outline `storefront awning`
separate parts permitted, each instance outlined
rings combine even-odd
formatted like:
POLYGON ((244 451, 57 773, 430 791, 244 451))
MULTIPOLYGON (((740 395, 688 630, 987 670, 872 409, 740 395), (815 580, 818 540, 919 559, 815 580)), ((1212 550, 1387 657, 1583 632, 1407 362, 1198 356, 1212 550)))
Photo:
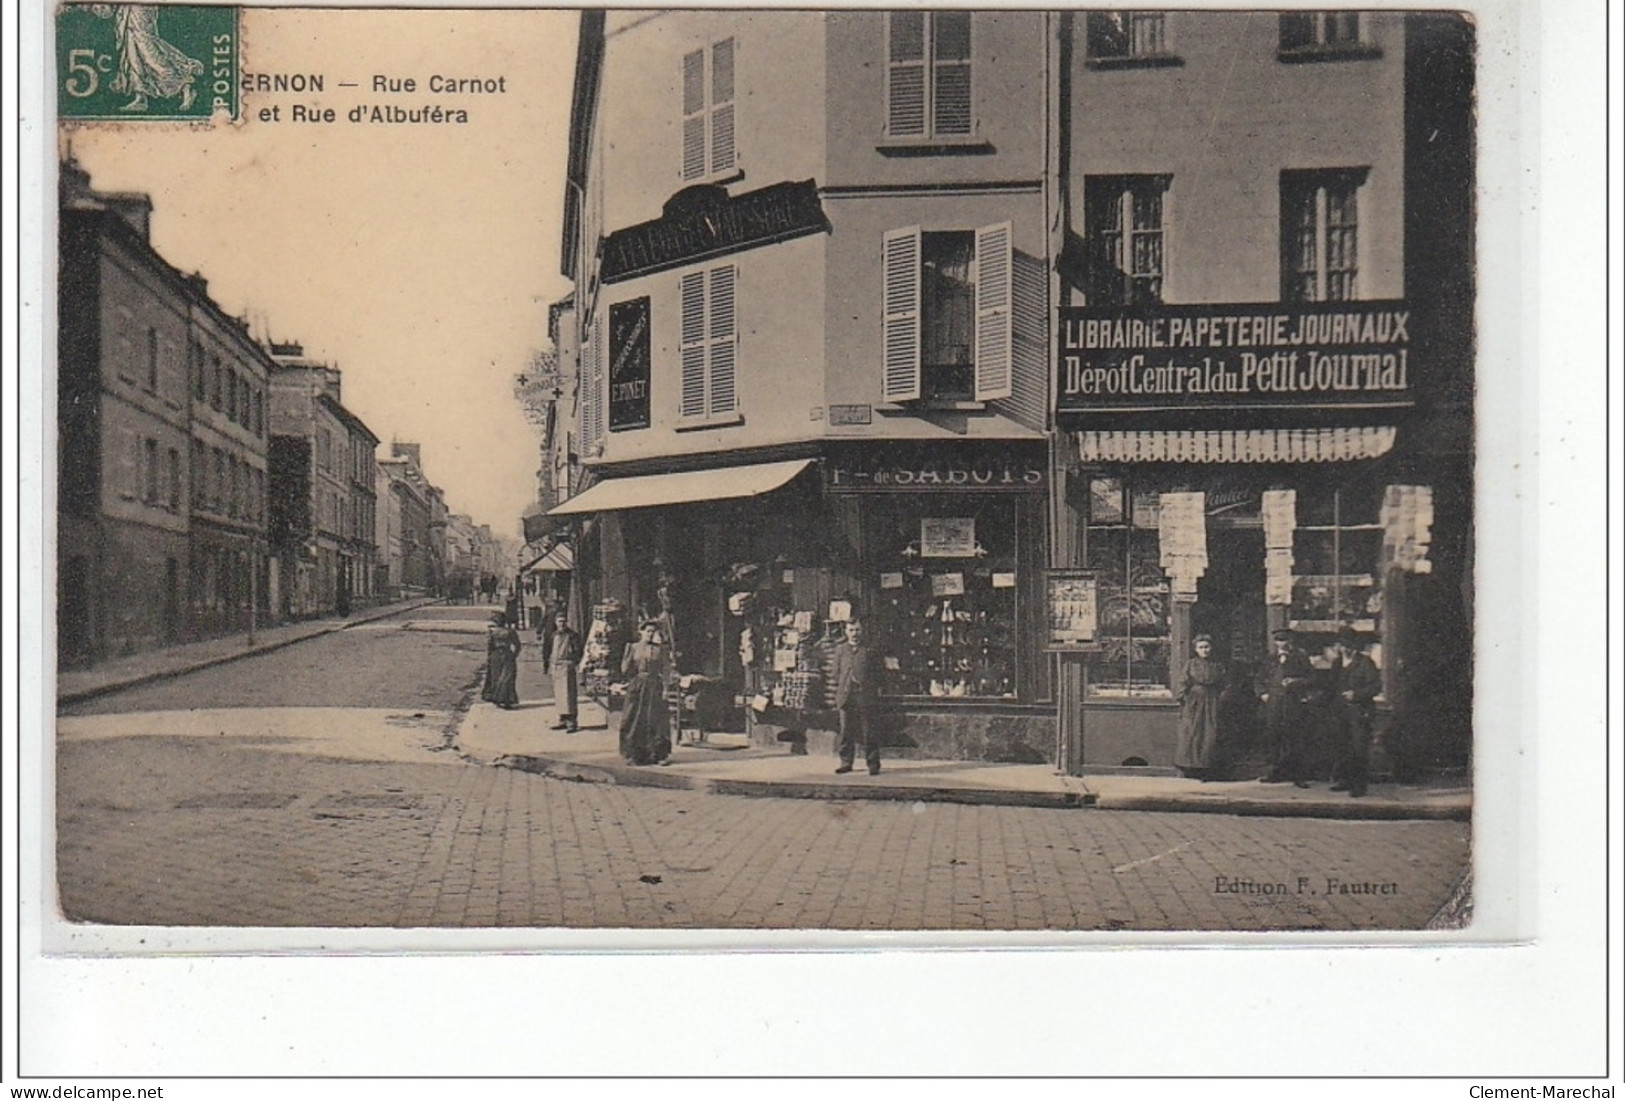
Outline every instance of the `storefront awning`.
POLYGON ((551 510, 550 515, 557 516, 759 496, 782 487, 810 466, 814 460, 804 459, 733 467, 615 478, 602 481, 551 510))
POLYGON ((568 572, 573 570, 573 554, 569 544, 559 544, 545 554, 535 559, 524 567, 524 572, 568 572))
POLYGON ((1084 462, 1122 462, 1297 463, 1375 459, 1387 453, 1394 445, 1396 430, 1392 427, 1369 427, 1203 431, 1084 431, 1076 433, 1079 459, 1084 462))

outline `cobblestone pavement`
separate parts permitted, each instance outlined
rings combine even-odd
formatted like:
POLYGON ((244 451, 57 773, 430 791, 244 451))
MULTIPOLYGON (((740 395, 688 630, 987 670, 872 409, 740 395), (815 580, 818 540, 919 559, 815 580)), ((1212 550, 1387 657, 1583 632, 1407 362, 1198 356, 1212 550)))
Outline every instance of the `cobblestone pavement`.
POLYGON ((1467 824, 1447 822, 1364 822, 896 803, 833 803, 749 798, 566 782, 441 757, 435 763, 340 761, 218 739, 146 737, 67 742, 59 753, 59 879, 63 909, 70 920, 167 925, 909 929, 1343 930, 1422 927, 1445 901, 1467 864, 1467 824), (1384 893, 1327 893, 1328 877, 1384 893))
MULTIPOLYGON (((912 803, 779 800, 570 782, 466 762, 444 748, 439 733, 484 655, 472 621, 488 608, 415 614, 413 631, 386 621, 90 702, 59 722, 57 757, 57 870, 61 910, 71 920, 116 924, 260 926, 987 930, 1348 930, 1421 928, 1446 903, 1468 867, 1469 825, 1461 822, 1372 822, 912 803)), ((544 691, 526 662, 520 688, 528 702, 544 691)))

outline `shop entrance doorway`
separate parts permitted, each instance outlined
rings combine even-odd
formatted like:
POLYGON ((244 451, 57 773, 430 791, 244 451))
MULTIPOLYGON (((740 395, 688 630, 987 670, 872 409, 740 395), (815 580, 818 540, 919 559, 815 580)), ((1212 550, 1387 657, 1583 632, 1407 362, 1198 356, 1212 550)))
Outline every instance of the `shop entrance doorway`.
POLYGON ((1264 592, 1265 562, 1264 536, 1261 527, 1223 524, 1210 520, 1208 528, 1208 569, 1198 584, 1198 598, 1191 615, 1192 636, 1205 633, 1212 636, 1215 656, 1232 667, 1254 669, 1268 651, 1268 627, 1264 592))

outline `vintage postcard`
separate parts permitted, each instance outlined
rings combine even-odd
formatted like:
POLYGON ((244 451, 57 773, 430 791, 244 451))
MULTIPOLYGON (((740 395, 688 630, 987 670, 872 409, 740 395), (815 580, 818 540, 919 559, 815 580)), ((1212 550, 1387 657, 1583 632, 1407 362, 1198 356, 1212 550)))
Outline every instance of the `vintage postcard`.
MULTIPOLYGON (((1469 10, 697 9, 67 3, 38 7, 38 256, 41 517, 39 701, 19 743, 26 845, 21 888, 39 1067, 78 1065, 73 1029, 108 967, 189 1014, 229 989, 280 1019, 373 994, 393 1007, 436 994, 436 1021, 480 1022, 464 1053, 416 1043, 368 1071, 535 1069, 528 1012, 486 1013, 484 982, 524 974, 557 1005, 548 1073, 626 1066, 583 1043, 574 1001, 609 1003, 623 968, 661 1031, 635 1065, 802 1074, 830 1066, 765 1029, 820 983, 860 983, 868 1016, 941 1041, 909 1062, 883 1042, 845 1069, 1144 1074, 1147 1035, 1203 1071, 1414 1073, 1470 1051, 1499 1067, 1558 1029, 1549 1021, 1435 1033, 1395 1023, 1450 1015, 1408 992, 1426 955, 1429 990, 1490 1007, 1537 984, 1517 953, 1587 919, 1540 818, 1531 778, 1563 768, 1590 725, 1544 737, 1602 652, 1577 625, 1595 593, 1544 596, 1561 578, 1592 585, 1573 507, 1541 521, 1536 571, 1534 440, 1559 464, 1549 416, 1585 356, 1529 356, 1538 292, 1516 185, 1533 157, 1518 3, 1469 10), (1337 1031, 1365 1011, 1373 1043, 1258 1055, 1231 998, 1244 988, 1279 1016, 1337 1031), (1572 614, 1562 690, 1537 687, 1534 576, 1545 615, 1572 614), (158 996, 170 966, 207 971, 206 993, 158 996), (1122 947, 1225 948, 1219 952, 1058 951, 1122 947)), ((280 1065, 281 1034, 249 1027, 199 1061, 218 1074, 280 1065)), ((119 1025, 128 1066, 161 1068, 163 1012, 119 1025)))
POLYGON ((534 949, 579 944, 583 933, 773 932, 1028 935, 1283 934, 1470 936, 1474 926, 1477 23, 1445 11, 357 9, 70 2, 54 10, 55 205, 54 738, 50 943, 64 951, 135 950, 122 928, 163 929, 145 948, 246 944, 232 930, 422 931, 479 930, 534 949))

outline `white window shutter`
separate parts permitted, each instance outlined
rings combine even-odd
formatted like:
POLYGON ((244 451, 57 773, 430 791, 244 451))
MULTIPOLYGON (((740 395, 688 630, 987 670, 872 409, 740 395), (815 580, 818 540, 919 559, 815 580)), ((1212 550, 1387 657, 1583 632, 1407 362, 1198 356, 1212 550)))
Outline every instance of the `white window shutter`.
POLYGON ((975 400, 984 401, 1011 397, 1012 390, 1012 225, 1009 221, 979 228, 976 233, 975 300, 976 321, 975 378, 975 400))
POLYGON ((734 85, 735 53, 735 39, 729 38, 715 44, 712 48, 710 170, 714 175, 732 170, 736 164, 734 85))
POLYGON ((713 416, 735 412, 737 406, 736 365, 737 341, 736 310, 736 288, 737 268, 725 265, 710 272, 710 323, 709 342, 710 356, 708 413, 713 416))
POLYGON ((926 57, 926 14, 922 12, 893 12, 887 14, 887 33, 886 134, 891 137, 917 137, 926 135, 927 62, 926 57))
POLYGON ((697 50, 686 54, 683 59, 682 84, 682 154, 681 177, 684 181, 698 179, 706 174, 706 106, 705 83, 705 50, 697 50))
POLYGON ((680 362, 679 417, 686 418, 705 416, 706 407, 706 358, 705 276, 702 271, 682 276, 680 284, 680 362))
POLYGON ((918 399, 921 395, 920 334, 921 280, 921 232, 918 226, 886 232, 883 241, 883 398, 888 402, 918 399))

